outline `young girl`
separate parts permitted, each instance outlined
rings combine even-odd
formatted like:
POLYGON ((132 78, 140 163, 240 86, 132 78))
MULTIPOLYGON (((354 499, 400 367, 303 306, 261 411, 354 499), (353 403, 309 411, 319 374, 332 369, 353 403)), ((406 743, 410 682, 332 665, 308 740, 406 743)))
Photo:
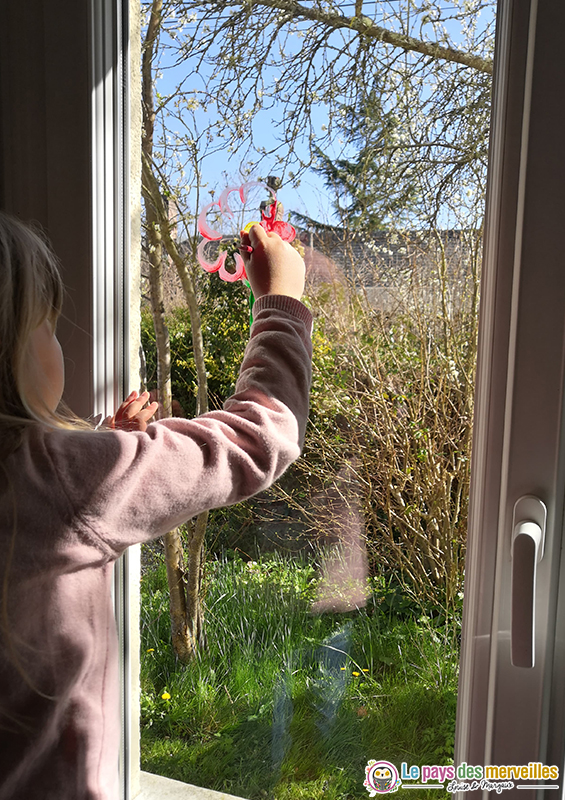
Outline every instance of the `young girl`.
POLYGON ((222 409, 191 420, 176 418, 150 423, 157 404, 144 408, 148 396, 129 396, 105 430, 95 432, 60 411, 64 380, 62 354, 54 331, 62 303, 63 290, 53 255, 40 236, 10 217, 0 214, 0 565, 3 570, 0 651, 0 800, 118 800, 117 766, 120 724, 119 715, 117 641, 110 592, 113 563, 129 545, 158 537, 202 511, 238 502, 269 486, 300 453, 307 416, 311 353, 309 312, 299 300, 304 286, 304 263, 296 251, 276 235, 256 226, 243 236, 245 267, 255 296, 254 321, 234 394, 222 409))

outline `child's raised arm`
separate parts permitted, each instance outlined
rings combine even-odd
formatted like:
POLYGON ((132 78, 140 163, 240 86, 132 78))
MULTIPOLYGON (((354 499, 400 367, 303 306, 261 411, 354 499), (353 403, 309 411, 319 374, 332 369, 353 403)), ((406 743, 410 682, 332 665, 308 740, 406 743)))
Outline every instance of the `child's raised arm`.
MULTIPOLYGON (((49 485, 65 488, 52 503, 65 509, 72 505, 77 529, 87 528, 92 551, 83 558, 99 558, 101 549, 110 558, 116 557, 129 545, 155 538, 205 510, 239 502, 269 487, 300 454, 306 427, 311 369, 311 314, 296 298, 278 292, 289 291, 286 284, 271 295, 262 294, 254 305, 254 320, 234 394, 224 402, 224 407, 193 419, 169 418, 148 425, 146 431, 106 430, 97 434, 81 431, 45 432, 41 429, 30 431, 42 440, 31 443, 36 453, 46 449, 45 459, 56 473, 49 485)), ((30 487, 22 486, 22 491, 32 492, 30 487)))
MULTIPOLYGON (((255 299, 265 295, 279 295, 288 296, 300 300, 304 291, 305 275, 304 261, 295 248, 283 240, 275 233, 266 231, 259 225, 254 225, 248 233, 242 231, 242 251, 248 277, 255 299), (244 248, 252 248, 250 252, 244 248)), ((140 395, 134 391, 124 401, 114 415, 106 418, 103 422, 105 426, 113 429, 145 431, 149 422, 158 410, 158 403, 154 402, 146 406, 150 394, 146 391, 140 395)))

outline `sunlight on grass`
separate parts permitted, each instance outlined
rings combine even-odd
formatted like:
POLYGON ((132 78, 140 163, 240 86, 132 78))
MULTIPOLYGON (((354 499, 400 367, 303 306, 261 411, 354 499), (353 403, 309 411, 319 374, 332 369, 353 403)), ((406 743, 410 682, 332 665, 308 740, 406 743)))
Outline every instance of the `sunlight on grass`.
MULTIPOLYGON (((177 663, 170 647, 165 567, 147 574, 142 580, 142 769, 253 800, 337 799, 368 797, 363 785, 366 762, 371 758, 422 765, 452 763, 456 700, 459 624, 454 616, 446 620, 409 604, 397 612, 382 601, 387 594, 373 581, 371 600, 365 609, 345 614, 313 615, 310 611, 317 578, 309 562, 272 556, 253 563, 234 558, 212 561, 207 568, 207 649, 188 668, 177 663)), ((396 796, 443 798, 439 790, 400 790, 396 796)))

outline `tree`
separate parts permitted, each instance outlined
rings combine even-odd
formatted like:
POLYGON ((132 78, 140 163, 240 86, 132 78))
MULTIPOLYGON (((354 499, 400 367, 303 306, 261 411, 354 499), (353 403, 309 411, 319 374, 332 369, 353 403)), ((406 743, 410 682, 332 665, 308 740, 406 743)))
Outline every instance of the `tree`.
MULTIPOLYGON (((162 183, 156 175, 153 158, 155 113, 152 63, 160 32, 163 4, 162 0, 153 0, 142 54, 143 106, 142 170, 142 184, 145 206, 150 282, 151 305, 156 337, 158 398, 161 404, 163 416, 172 416, 170 340, 166 324, 163 297, 163 274, 164 260, 167 255, 176 267, 190 313, 193 349, 197 375, 197 414, 208 411, 207 383, 201 320, 194 282, 190 270, 171 233, 168 209, 163 198, 162 183)), ((168 582, 169 586, 173 646, 178 657, 184 662, 192 658, 204 640, 201 598, 202 560, 208 513, 204 512, 197 517, 190 534, 186 567, 182 542, 178 528, 170 532, 164 538, 168 582)))
MULTIPOLYGON (((314 171, 321 176, 334 199, 333 207, 341 228, 368 234, 386 227, 437 226, 438 220, 449 215, 450 203, 457 202, 457 223, 467 225, 484 194, 488 149, 489 106, 487 89, 480 78, 478 88, 472 79, 459 87, 460 100, 457 105, 449 104, 449 98, 438 99, 439 86, 426 100, 410 99, 414 94, 413 86, 405 86, 392 92, 385 84, 370 88, 356 99, 356 105, 340 105, 338 129, 346 144, 338 155, 315 148, 314 171), (461 202, 460 195, 470 189, 472 202, 461 202)), ((324 227, 305 217, 310 225, 324 227)))
POLYGON ((493 41, 493 2, 458 0, 448 5, 440 0, 425 0, 419 6, 411 0, 392 0, 365 8, 357 2, 355 16, 346 16, 339 2, 315 0, 307 5, 289 0, 171 0, 164 26, 169 38, 167 56, 169 63, 198 76, 199 88, 188 91, 184 81, 171 96, 179 122, 185 114, 179 97, 190 98, 212 115, 211 135, 222 138, 227 148, 247 148, 253 169, 262 159, 279 160, 286 171, 284 178, 298 180, 302 172, 314 164, 320 152, 329 152, 333 161, 339 158, 340 138, 345 154, 358 131, 343 124, 353 113, 360 123, 364 114, 379 107, 382 113, 397 116, 402 139, 387 151, 421 178, 428 217, 437 217, 446 195, 457 193, 454 187, 467 180, 473 193, 481 194, 487 148, 493 41), (271 111, 277 142, 258 141, 252 125, 257 114, 271 111))
MULTIPOLYGON (((357 231, 366 236, 391 224, 397 225, 415 208, 419 198, 418 183, 411 169, 398 157, 399 143, 403 137, 401 123, 395 110, 382 108, 381 93, 371 87, 361 108, 343 106, 340 128, 348 137, 348 141, 355 151, 351 155, 334 158, 316 147, 316 165, 313 170, 323 177, 326 186, 334 198, 333 209, 339 221, 339 227, 353 233, 357 231)), ((295 214, 296 220, 318 229, 324 229, 325 224, 300 214, 295 214)))
MULTIPOLYGON (((369 6, 357 0, 353 17, 346 15, 337 0, 311 0, 307 4, 286 0, 150 0, 144 57, 144 196, 146 201, 149 248, 156 281, 154 315, 163 342, 161 376, 167 375, 167 347, 158 288, 159 253, 165 249, 186 282, 185 261, 171 236, 162 192, 175 199, 189 243, 195 244, 195 219, 202 202, 204 160, 220 150, 238 153, 244 179, 264 165, 298 184, 304 171, 314 166, 321 170, 342 195, 341 211, 357 226, 380 226, 397 213, 413 212, 418 199, 418 219, 433 226, 453 213, 473 231, 480 231, 480 212, 487 151, 493 40, 492 1, 454 0, 448 5, 440 0, 394 0, 369 6), (169 66, 183 72, 175 88, 163 97, 154 90, 155 74, 169 66), (274 139, 258 137, 252 122, 258 114, 271 114, 274 139)), ((199 578, 193 570, 189 577, 197 588, 199 578)))

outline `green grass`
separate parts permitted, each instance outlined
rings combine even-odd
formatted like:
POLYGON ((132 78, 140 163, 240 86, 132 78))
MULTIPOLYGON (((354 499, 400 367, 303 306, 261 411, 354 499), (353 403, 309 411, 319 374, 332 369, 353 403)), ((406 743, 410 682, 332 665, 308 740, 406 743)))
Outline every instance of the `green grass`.
MULTIPOLYGON (((352 613, 314 615, 309 612, 318 580, 312 563, 274 556, 250 563, 237 558, 217 560, 207 564, 206 627, 209 645, 196 661, 185 668, 176 661, 170 642, 167 589, 164 565, 144 576, 142 583, 142 769, 251 800, 266 798, 277 800, 340 800, 369 797, 363 783, 368 759, 421 765, 453 763, 459 624, 454 614, 447 621, 427 616, 403 598, 373 581, 373 593, 366 609, 352 613)), ((400 790, 395 797, 444 797, 439 790, 400 790)))

